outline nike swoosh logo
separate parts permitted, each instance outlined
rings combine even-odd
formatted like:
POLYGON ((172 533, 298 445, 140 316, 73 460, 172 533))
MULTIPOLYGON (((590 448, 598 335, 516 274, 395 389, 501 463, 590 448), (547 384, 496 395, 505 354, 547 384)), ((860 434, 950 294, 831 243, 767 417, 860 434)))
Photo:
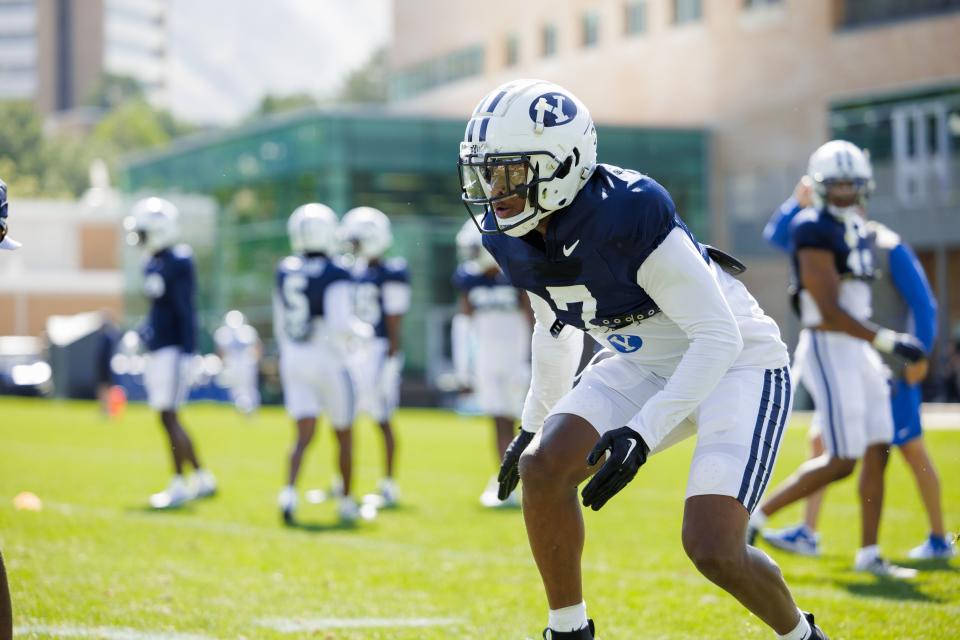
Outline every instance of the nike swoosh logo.
POLYGON ((632 438, 630 440, 630 446, 621 464, 627 460, 627 459, 630 455, 637 444, 637 440, 632 438))
POLYGON ((581 239, 579 239, 569 247, 563 246, 562 250, 565 257, 569 257, 578 245, 581 239))

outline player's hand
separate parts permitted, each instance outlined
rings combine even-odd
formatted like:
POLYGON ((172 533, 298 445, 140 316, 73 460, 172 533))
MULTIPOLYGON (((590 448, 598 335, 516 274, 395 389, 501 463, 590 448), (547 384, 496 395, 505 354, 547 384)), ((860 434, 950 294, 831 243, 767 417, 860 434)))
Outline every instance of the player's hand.
POLYGON ((916 385, 925 379, 927 375, 929 367, 929 361, 924 359, 917 362, 906 364, 903 371, 904 379, 908 385, 916 385))
POLYGON ((519 481, 519 472, 518 465, 520 456, 532 440, 535 434, 522 429, 508 446, 504 454, 498 477, 498 497, 501 501, 506 500, 516 487, 519 481))
POLYGON ((603 507, 607 501, 627 485, 634 477, 639 469, 646 461, 649 448, 638 432, 626 426, 606 433, 601 437, 588 456, 587 461, 589 466, 595 466, 609 449, 610 456, 581 492, 583 505, 596 511, 603 507))
POLYGON ((879 329, 873 341, 874 347, 879 351, 895 355, 909 363, 916 363, 927 358, 926 351, 922 343, 912 335, 902 333, 898 333, 888 329, 879 329))
POLYGON ((798 182, 793 193, 793 197, 797 200, 798 204, 801 208, 807 208, 813 205, 813 182, 811 178, 805 175, 798 182))

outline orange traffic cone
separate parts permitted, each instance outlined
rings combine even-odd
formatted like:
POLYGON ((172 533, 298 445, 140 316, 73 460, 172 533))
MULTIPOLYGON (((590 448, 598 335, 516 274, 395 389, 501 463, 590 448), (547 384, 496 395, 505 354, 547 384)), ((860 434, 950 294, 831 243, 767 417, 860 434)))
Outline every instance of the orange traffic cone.
POLYGON ((114 385, 109 388, 107 398, 107 410, 110 418, 120 420, 123 416, 127 401, 126 393, 123 387, 118 385, 114 385))

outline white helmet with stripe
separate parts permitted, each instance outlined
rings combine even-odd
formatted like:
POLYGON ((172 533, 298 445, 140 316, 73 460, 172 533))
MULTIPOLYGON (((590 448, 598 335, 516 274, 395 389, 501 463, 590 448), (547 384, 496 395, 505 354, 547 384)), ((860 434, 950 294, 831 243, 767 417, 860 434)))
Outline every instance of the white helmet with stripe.
POLYGON ((597 159, 597 140, 595 127, 587 107, 569 91, 551 82, 533 79, 522 79, 506 83, 488 94, 477 106, 467 124, 464 140, 460 144, 459 165, 463 202, 482 233, 506 233, 512 236, 521 236, 533 230, 545 216, 570 204, 593 173, 597 159))
POLYGON ((814 204, 817 209, 825 207, 832 214, 842 216, 854 208, 864 207, 875 186, 872 168, 869 158, 865 152, 852 143, 844 140, 831 140, 820 147, 811 155, 808 166, 808 175, 813 183, 813 194, 814 204), (828 192, 841 183, 853 186, 846 201, 838 203, 830 202, 835 198, 828 192))
POLYGON ((497 266, 496 259, 482 246, 482 235, 473 220, 466 220, 456 236, 456 242, 459 260, 463 265, 472 264, 479 271, 484 272, 497 266))
POLYGON ((297 254, 314 253, 323 253, 331 257, 337 250, 337 227, 338 223, 336 215, 329 206, 319 203, 310 203, 301 206, 294 210, 288 220, 287 228, 292 250, 297 254))

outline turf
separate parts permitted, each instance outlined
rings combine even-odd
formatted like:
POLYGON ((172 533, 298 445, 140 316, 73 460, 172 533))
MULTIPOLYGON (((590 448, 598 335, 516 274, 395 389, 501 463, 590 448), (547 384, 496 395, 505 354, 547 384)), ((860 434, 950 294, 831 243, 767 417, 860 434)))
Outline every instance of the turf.
MULTIPOLYGON (((249 422, 223 406, 190 406, 182 413, 202 456, 221 481, 221 495, 174 512, 156 513, 144 508, 149 494, 163 487, 168 477, 167 455, 156 418, 141 406, 130 406, 120 422, 101 421, 92 403, 0 399, 0 546, 7 561, 19 638, 47 637, 119 629, 133 637, 274 638, 309 637, 329 639, 539 638, 546 616, 541 586, 528 549, 520 512, 482 510, 477 498, 494 467, 491 428, 481 419, 428 410, 404 410, 397 416, 403 505, 353 529, 338 528, 332 504, 304 505, 301 528, 282 527, 275 506, 293 430, 283 413, 271 407, 249 422), (43 500, 42 512, 14 510, 12 498, 21 491, 31 491, 43 500), (328 629, 284 632, 262 624, 289 627, 326 619, 328 629), (346 626, 371 624, 394 618, 420 627, 346 626)), ((652 459, 629 488, 600 513, 588 513, 584 568, 587 604, 600 638, 697 639, 771 638, 769 630, 700 576, 688 562, 678 541, 690 441, 652 459)), ((834 640, 861 638, 960 638, 960 577, 954 564, 905 562, 906 551, 924 537, 927 527, 914 484, 898 456, 889 468, 882 540, 887 556, 923 570, 914 582, 892 582, 850 571, 858 530, 855 483, 848 480, 829 492, 823 519, 824 557, 810 560, 773 552, 802 606, 813 611, 834 640)), ((941 473, 948 529, 960 528, 960 431, 936 431, 926 436, 941 473)), ((375 426, 362 421, 357 428, 359 494, 374 490, 378 476, 382 446, 375 426)), ((330 483, 334 440, 325 429, 308 455, 300 488, 325 487, 330 483)), ((804 425, 797 419, 788 431, 773 483, 783 479, 805 456, 804 425)), ((800 512, 795 508, 774 519, 773 525, 793 524, 800 512)))

